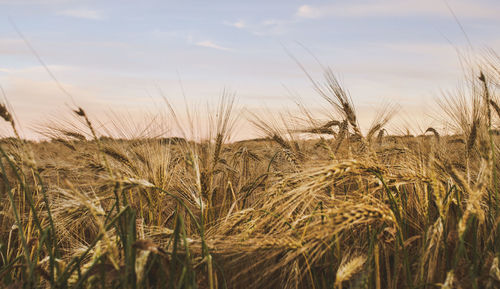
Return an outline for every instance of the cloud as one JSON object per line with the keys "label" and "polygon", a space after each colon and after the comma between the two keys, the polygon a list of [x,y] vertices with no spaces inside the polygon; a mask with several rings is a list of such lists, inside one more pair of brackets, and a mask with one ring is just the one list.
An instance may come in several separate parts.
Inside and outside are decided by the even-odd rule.
{"label": "cloud", "polygon": [[19,38],[0,38],[0,55],[14,55],[30,53],[29,52],[28,48],[27,50],[25,44],[23,40]]}
{"label": "cloud", "polygon": [[[326,17],[376,17],[430,15],[428,16],[448,17],[452,15],[445,3],[439,3],[433,0],[422,0],[417,2],[393,0],[384,0],[380,1],[354,1],[331,4],[319,5],[303,5],[297,8],[295,15],[300,18],[305,18],[314,19]],[[500,12],[500,7],[490,3],[470,2],[463,0],[459,0],[449,4],[451,8],[459,18],[470,18],[497,19]]]}
{"label": "cloud", "polygon": [[247,25],[244,20],[239,20],[235,22],[224,22],[224,24],[230,26],[240,29],[246,28],[247,26]]}
{"label": "cloud", "polygon": [[229,48],[218,45],[211,41],[207,40],[205,41],[201,41],[196,43],[197,47],[198,46],[210,48],[227,51],[231,50]]}
{"label": "cloud", "polygon": [[294,20],[271,19],[265,19],[267,20],[264,20],[258,25],[254,31],[254,34],[259,35],[280,35],[285,34],[288,30],[289,26],[297,22]]}
{"label": "cloud", "polygon": [[318,8],[313,7],[309,5],[301,5],[297,10],[296,15],[303,18],[318,18],[322,16]]}
{"label": "cloud", "polygon": [[72,9],[60,11],[56,14],[60,15],[77,18],[83,19],[98,20],[103,19],[103,15],[100,11],[82,8],[78,9]]}
{"label": "cloud", "polygon": [[244,30],[255,35],[261,36],[270,35],[281,35],[286,33],[289,25],[296,23],[297,19],[288,20],[282,19],[266,19],[256,22],[247,22],[240,20],[236,22],[225,22],[226,25],[238,28],[239,29]]}

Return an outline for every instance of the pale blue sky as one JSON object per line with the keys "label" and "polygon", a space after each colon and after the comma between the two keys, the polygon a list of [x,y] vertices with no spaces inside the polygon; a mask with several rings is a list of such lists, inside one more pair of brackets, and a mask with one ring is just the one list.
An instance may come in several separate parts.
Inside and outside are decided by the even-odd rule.
{"label": "pale blue sky", "polygon": [[[188,99],[197,102],[215,101],[224,87],[236,92],[241,105],[254,109],[264,104],[272,108],[288,103],[289,91],[299,94],[312,107],[321,103],[304,74],[285,51],[289,50],[315,78],[321,79],[321,68],[299,43],[308,48],[325,66],[329,66],[339,75],[361,112],[369,113],[373,106],[386,100],[398,103],[413,115],[423,117],[425,108],[441,91],[455,87],[461,74],[455,48],[467,49],[466,40],[443,0],[408,1],[404,0],[358,1],[120,1],[38,0],[0,0],[0,82],[23,125],[28,126],[45,115],[67,109],[68,97],[60,91],[17,34],[9,21],[10,17],[62,84],[74,97],[77,103],[96,113],[114,107],[140,115],[141,110],[151,108],[151,98],[159,100],[158,87],[175,103],[182,99],[180,78]],[[500,0],[448,0],[449,5],[458,17],[474,47],[472,54],[481,54],[486,48],[500,51]]]}

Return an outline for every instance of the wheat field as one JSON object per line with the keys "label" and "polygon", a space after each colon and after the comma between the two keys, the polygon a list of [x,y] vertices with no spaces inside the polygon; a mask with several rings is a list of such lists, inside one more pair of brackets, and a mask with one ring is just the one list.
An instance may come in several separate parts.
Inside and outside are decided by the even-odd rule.
{"label": "wheat field", "polygon": [[[0,288],[391,288],[500,288],[500,182],[499,89],[500,81],[500,58],[494,56],[470,68],[473,72],[466,85],[468,89],[444,96],[439,104],[450,133],[431,126],[418,135],[388,133],[387,126],[395,111],[393,106],[384,107],[368,129],[359,127],[354,103],[330,70],[324,80],[312,83],[332,114],[330,120],[319,121],[303,106],[302,124],[284,118],[273,123],[256,115],[248,119],[265,137],[235,142],[229,141],[237,116],[233,97],[221,96],[217,111],[210,119],[210,137],[205,140],[193,140],[186,137],[143,137],[124,139],[112,138],[80,107],[74,109],[74,120],[82,125],[79,130],[61,124],[44,128],[45,141],[28,141],[21,138],[11,110],[2,103],[0,114],[15,137],[2,138],[0,146],[1,211],[0,220]],[[166,103],[174,120],[176,110]]]}

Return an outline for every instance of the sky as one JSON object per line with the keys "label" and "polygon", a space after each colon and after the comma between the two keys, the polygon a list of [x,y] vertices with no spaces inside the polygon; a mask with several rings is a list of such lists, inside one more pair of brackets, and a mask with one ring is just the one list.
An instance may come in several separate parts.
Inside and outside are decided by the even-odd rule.
{"label": "sky", "polygon": [[[463,73],[456,50],[483,56],[488,49],[500,52],[500,0],[381,0],[317,1],[284,0],[274,1],[162,1],[146,0],[142,1],[46,0],[0,0],[0,84],[26,137],[37,137],[34,127],[68,112],[76,105],[81,106],[96,118],[111,112],[138,119],[165,108],[162,95],[177,107],[187,101],[194,106],[210,106],[216,103],[224,90],[236,94],[238,106],[254,112],[269,111],[273,113],[286,108],[292,109],[297,98],[313,109],[326,107],[296,61],[300,63],[315,80],[321,81],[324,67],[330,67],[350,94],[357,108],[361,124],[366,126],[378,106],[388,102],[399,104],[401,119],[427,124],[433,120],[429,107],[446,91],[457,87]],[[242,125],[239,135],[250,135],[251,127]]]}

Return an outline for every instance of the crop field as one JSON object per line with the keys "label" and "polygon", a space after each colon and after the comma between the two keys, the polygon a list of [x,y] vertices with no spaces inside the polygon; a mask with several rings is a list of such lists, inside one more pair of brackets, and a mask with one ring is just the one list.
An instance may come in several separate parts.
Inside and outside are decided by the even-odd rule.
{"label": "crop field", "polygon": [[[387,126],[396,110],[391,106],[383,107],[369,128],[360,127],[353,101],[331,72],[327,70],[325,80],[312,83],[325,102],[325,108],[331,112],[331,119],[317,120],[306,107],[300,106],[301,122],[284,117],[274,122],[255,115],[245,120],[236,114],[234,98],[227,95],[220,98],[217,112],[208,118],[210,138],[195,141],[186,136],[194,129],[176,120],[176,110],[167,103],[172,125],[178,125],[184,136],[139,137],[124,139],[112,138],[83,108],[74,107],[74,126],[54,124],[43,129],[45,141],[27,141],[19,136],[13,112],[6,103],[0,107],[3,124],[14,137],[2,138],[0,147],[0,287],[5,288],[407,288],[500,288],[500,161],[499,110],[500,58],[493,56],[473,67],[465,89],[443,96],[439,106],[446,132],[436,127],[425,128],[418,134],[388,132]],[[236,121],[251,122],[262,134],[263,138],[229,142]]]}

